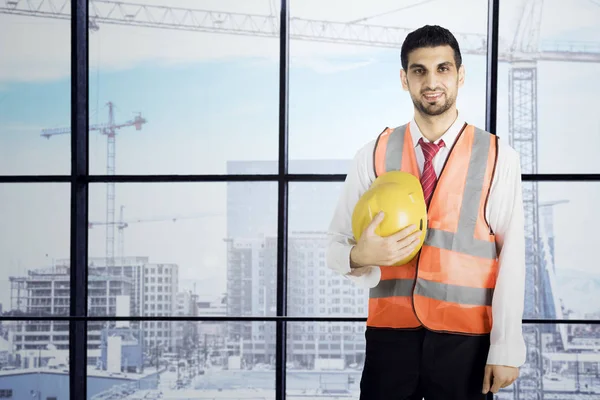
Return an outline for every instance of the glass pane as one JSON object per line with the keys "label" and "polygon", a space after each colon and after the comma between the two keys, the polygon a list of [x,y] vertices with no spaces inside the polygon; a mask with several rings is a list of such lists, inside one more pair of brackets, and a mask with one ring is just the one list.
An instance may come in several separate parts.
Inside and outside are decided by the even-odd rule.
{"label": "glass pane", "polygon": [[[274,315],[276,271],[277,184],[273,182],[228,183],[92,184],[90,190],[89,257],[90,289],[90,310],[94,315],[147,316],[192,315],[182,304],[197,294],[216,296],[227,294],[226,311],[230,316],[251,316]],[[130,300],[119,310],[118,296],[129,296]],[[107,186],[115,196],[107,201]],[[110,293],[108,300],[106,294],[108,289]]]}
{"label": "glass pane", "polygon": [[70,23],[68,19],[55,19],[58,13],[70,18],[70,0],[60,0],[61,11],[54,10],[51,1],[34,2],[20,1],[8,1],[0,3],[0,47],[1,51],[0,74],[0,175],[64,175],[70,173],[71,151],[70,131],[71,93],[71,60]]}
{"label": "glass pane", "polygon": [[368,291],[356,286],[349,280],[332,271],[326,264],[327,237],[326,232],[337,202],[343,183],[339,182],[330,183],[291,183],[289,199],[288,268],[288,314],[292,316],[366,316],[368,308],[367,299]]}
{"label": "glass pane", "polygon": [[3,321],[0,357],[0,363],[2,371],[0,375],[0,398],[15,399],[69,399],[69,322],[45,320],[46,321]]}
{"label": "glass pane", "polygon": [[[533,209],[529,203],[525,203],[526,215],[526,282],[524,318],[565,319],[596,319],[600,312],[600,274],[595,249],[595,238],[589,227],[600,222],[600,213],[595,211],[596,199],[600,198],[600,183],[537,183],[539,206]],[[361,298],[368,296],[367,292],[359,288],[330,270],[326,264],[327,239],[325,235],[331,221],[341,189],[341,183],[291,183],[290,188],[289,256],[288,300],[290,316],[316,316],[339,315],[365,316],[367,311]],[[524,183],[524,197],[527,197],[532,183]]]}
{"label": "glass pane", "polygon": [[[597,350],[600,346],[600,328],[593,325],[537,325],[524,325],[524,333],[527,345],[527,362],[520,370],[520,377],[514,384],[500,391],[493,398],[499,400],[530,400],[539,399],[542,392],[545,398],[576,399],[593,399],[600,390],[599,368],[600,360]],[[326,391],[335,392],[337,396],[359,397],[361,376],[364,365],[365,348],[364,323],[340,322],[303,322],[288,324],[287,385],[287,397],[312,395],[311,398],[324,399],[329,396],[320,394]],[[541,340],[535,341],[536,333]]]}
{"label": "glass pane", "polygon": [[[600,171],[600,166],[596,160],[596,150],[600,145],[600,121],[589,105],[595,103],[600,86],[597,76],[600,60],[600,26],[600,6],[594,1],[561,2],[555,1],[537,2],[524,2],[520,0],[509,0],[501,2],[499,32],[501,43],[501,58],[498,73],[498,134],[509,140],[520,154],[524,173],[596,173]],[[573,142],[573,138],[579,131],[585,135],[585,147]]]}
{"label": "glass pane", "polygon": [[364,364],[365,346],[365,324],[361,322],[296,322],[288,324],[287,341],[287,389],[286,393],[288,399],[298,399],[305,397],[313,399],[344,398],[358,399],[360,392],[360,380]]}
{"label": "glass pane", "polygon": [[[219,322],[153,321],[133,322],[125,321],[116,323],[112,322],[98,326],[88,325],[89,332],[96,332],[95,338],[89,338],[88,365],[88,399],[105,399],[112,392],[122,393],[123,399],[155,398],[161,391],[164,399],[207,399],[226,398],[230,399],[247,398],[250,393],[252,399],[275,400],[275,324],[266,322]],[[207,308],[214,315],[223,315],[219,304],[215,303]]]}
{"label": "glass pane", "polygon": [[[345,1],[291,0],[290,85],[290,160],[305,160],[304,163],[290,164],[290,173],[347,173],[342,164],[318,164],[317,159],[351,159],[358,150],[376,137],[387,126],[398,126],[410,121],[414,114],[412,101],[408,93],[403,91],[400,80],[400,48],[407,33],[425,24],[439,24],[453,31],[460,45],[466,72],[466,81],[457,98],[458,109],[468,121],[483,128],[485,124],[486,31],[487,3],[475,0],[415,3],[400,8],[397,2],[388,0],[366,1]],[[458,32],[470,32],[472,35],[459,35]],[[457,8],[470,12],[456,12]]]}
{"label": "glass pane", "polygon": [[[600,221],[600,212],[596,211],[597,200],[600,196],[600,183],[590,183],[545,182],[525,184],[524,196],[527,196],[528,188],[538,187],[539,203],[537,210],[539,228],[536,233],[533,229],[536,213],[528,213],[526,228],[526,238],[532,238],[536,235],[539,243],[537,248],[532,247],[534,240],[528,239],[526,248],[529,261],[527,275],[525,309],[525,318],[576,319],[597,319],[600,312],[600,266],[595,249],[595,235],[589,228]],[[525,211],[536,209],[525,203]],[[539,265],[537,273],[532,265]],[[536,313],[535,303],[539,312]]]}
{"label": "glass pane", "polygon": [[527,346],[527,361],[520,371],[520,377],[513,385],[501,391],[497,398],[501,400],[532,400],[539,399],[539,393],[544,393],[544,398],[577,399],[594,399],[600,391],[599,366],[598,350],[600,341],[600,328],[596,325],[570,325],[538,324],[536,325],[524,325],[524,333]]}
{"label": "glass pane", "polygon": [[[227,162],[237,160],[276,160],[278,148],[279,98],[279,41],[277,36],[279,12],[270,5],[278,2],[216,2],[212,7],[195,2],[178,0],[157,5],[131,4],[94,3],[89,12],[94,16],[90,38],[90,107],[92,111],[90,138],[90,173],[95,174],[215,174],[232,173]],[[262,164],[238,164],[235,173],[248,174],[277,173],[277,163]],[[253,14],[249,17],[231,13]],[[103,23],[104,18],[116,23]]]}
{"label": "glass pane", "polygon": [[70,257],[70,188],[68,184],[56,183],[27,183],[7,184],[0,184],[0,202],[2,206],[0,213],[0,266],[0,302],[4,311],[13,312],[17,315],[37,316],[44,315],[69,315],[69,273],[59,259]]}

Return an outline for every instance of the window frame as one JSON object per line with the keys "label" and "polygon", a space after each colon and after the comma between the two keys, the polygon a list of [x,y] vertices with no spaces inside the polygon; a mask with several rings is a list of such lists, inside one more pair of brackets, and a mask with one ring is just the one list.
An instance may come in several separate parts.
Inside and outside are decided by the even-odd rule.
{"label": "window frame", "polygon": [[[291,317],[287,315],[287,272],[289,183],[294,182],[344,182],[345,174],[292,174],[288,173],[289,117],[289,5],[292,0],[281,0],[280,5],[279,121],[278,173],[268,175],[89,175],[89,32],[88,27],[89,5],[87,0],[71,0],[71,174],[64,176],[0,176],[0,183],[26,183],[57,182],[70,183],[71,199],[70,255],[71,262],[70,277],[70,316],[24,317],[2,317],[3,320],[40,320],[69,321],[69,355],[70,399],[85,399],[87,391],[87,323],[91,321],[121,320],[136,321],[270,321],[276,323],[276,334],[275,399],[284,400],[286,393],[286,322],[366,322],[366,317]],[[236,182],[269,181],[278,183],[278,210],[276,317],[132,317],[128,318],[110,317],[91,317],[87,315],[88,287],[88,201],[90,184],[101,182]],[[497,100],[499,21],[499,0],[488,0],[488,13],[485,129],[495,134],[497,117]],[[589,181],[600,182],[600,174],[522,174],[523,182],[557,182]],[[524,319],[523,324],[600,324],[600,320],[536,319]]]}

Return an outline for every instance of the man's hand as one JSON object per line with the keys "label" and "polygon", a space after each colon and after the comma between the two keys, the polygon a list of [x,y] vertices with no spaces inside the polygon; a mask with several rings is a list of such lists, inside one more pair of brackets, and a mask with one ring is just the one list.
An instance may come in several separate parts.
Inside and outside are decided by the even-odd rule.
{"label": "man's hand", "polygon": [[492,393],[498,393],[499,390],[512,384],[519,376],[519,368],[496,365],[486,365],[485,370],[482,393],[487,394],[491,390]]}
{"label": "man's hand", "polygon": [[401,260],[411,254],[418,245],[422,231],[417,230],[416,226],[411,225],[394,234],[387,237],[381,237],[375,233],[376,228],[383,220],[384,216],[383,212],[379,212],[367,227],[356,244],[352,249],[350,255],[352,268],[357,268],[374,265],[379,266],[384,266],[391,265]]}

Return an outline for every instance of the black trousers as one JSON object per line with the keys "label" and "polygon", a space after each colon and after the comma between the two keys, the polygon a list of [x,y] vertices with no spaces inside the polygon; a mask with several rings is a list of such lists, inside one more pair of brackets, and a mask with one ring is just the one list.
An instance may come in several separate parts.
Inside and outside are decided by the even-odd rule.
{"label": "black trousers", "polygon": [[365,361],[360,386],[361,391],[360,400],[482,400],[489,398],[482,393],[484,373],[490,342],[489,335],[481,336],[471,336],[432,332],[426,329],[408,330],[383,329],[367,327]]}

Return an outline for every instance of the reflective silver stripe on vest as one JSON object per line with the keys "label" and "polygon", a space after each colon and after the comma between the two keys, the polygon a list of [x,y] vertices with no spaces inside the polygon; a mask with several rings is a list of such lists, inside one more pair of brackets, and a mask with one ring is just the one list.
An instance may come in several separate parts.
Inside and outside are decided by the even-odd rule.
{"label": "reflective silver stripe on vest", "polygon": [[404,125],[394,129],[389,135],[386,151],[385,165],[386,171],[392,171],[401,169],[402,156],[404,143],[404,134],[408,125]]}
{"label": "reflective silver stripe on vest", "polygon": [[371,289],[369,296],[371,298],[382,298],[392,296],[411,296],[413,288],[414,280],[412,279],[392,279],[390,280],[384,280],[380,281],[379,285]]}
{"label": "reflective silver stripe on vest", "polygon": [[439,283],[418,278],[415,287],[415,294],[442,301],[467,305],[484,306],[491,306],[494,290],[493,288],[480,288],[466,287],[455,285]]}
{"label": "reflective silver stripe on vest", "polygon": [[[458,224],[456,233],[428,228],[425,244],[430,246],[487,259],[497,259],[496,243],[484,241],[475,238],[475,231],[479,213],[479,206],[483,189],[489,151],[491,136],[478,128],[475,128],[473,144],[467,174]],[[456,301],[467,304],[486,304],[491,295],[490,289],[464,288],[456,287],[452,288],[448,285],[431,282],[420,281],[416,287],[416,293],[425,294],[429,297],[450,301],[459,300],[462,295],[467,302]],[[386,151],[386,171],[400,170],[402,163],[402,154],[406,125],[394,129],[389,136]],[[370,291],[370,297],[398,296],[389,288],[395,288],[394,280],[389,281],[381,281],[379,285]]]}

